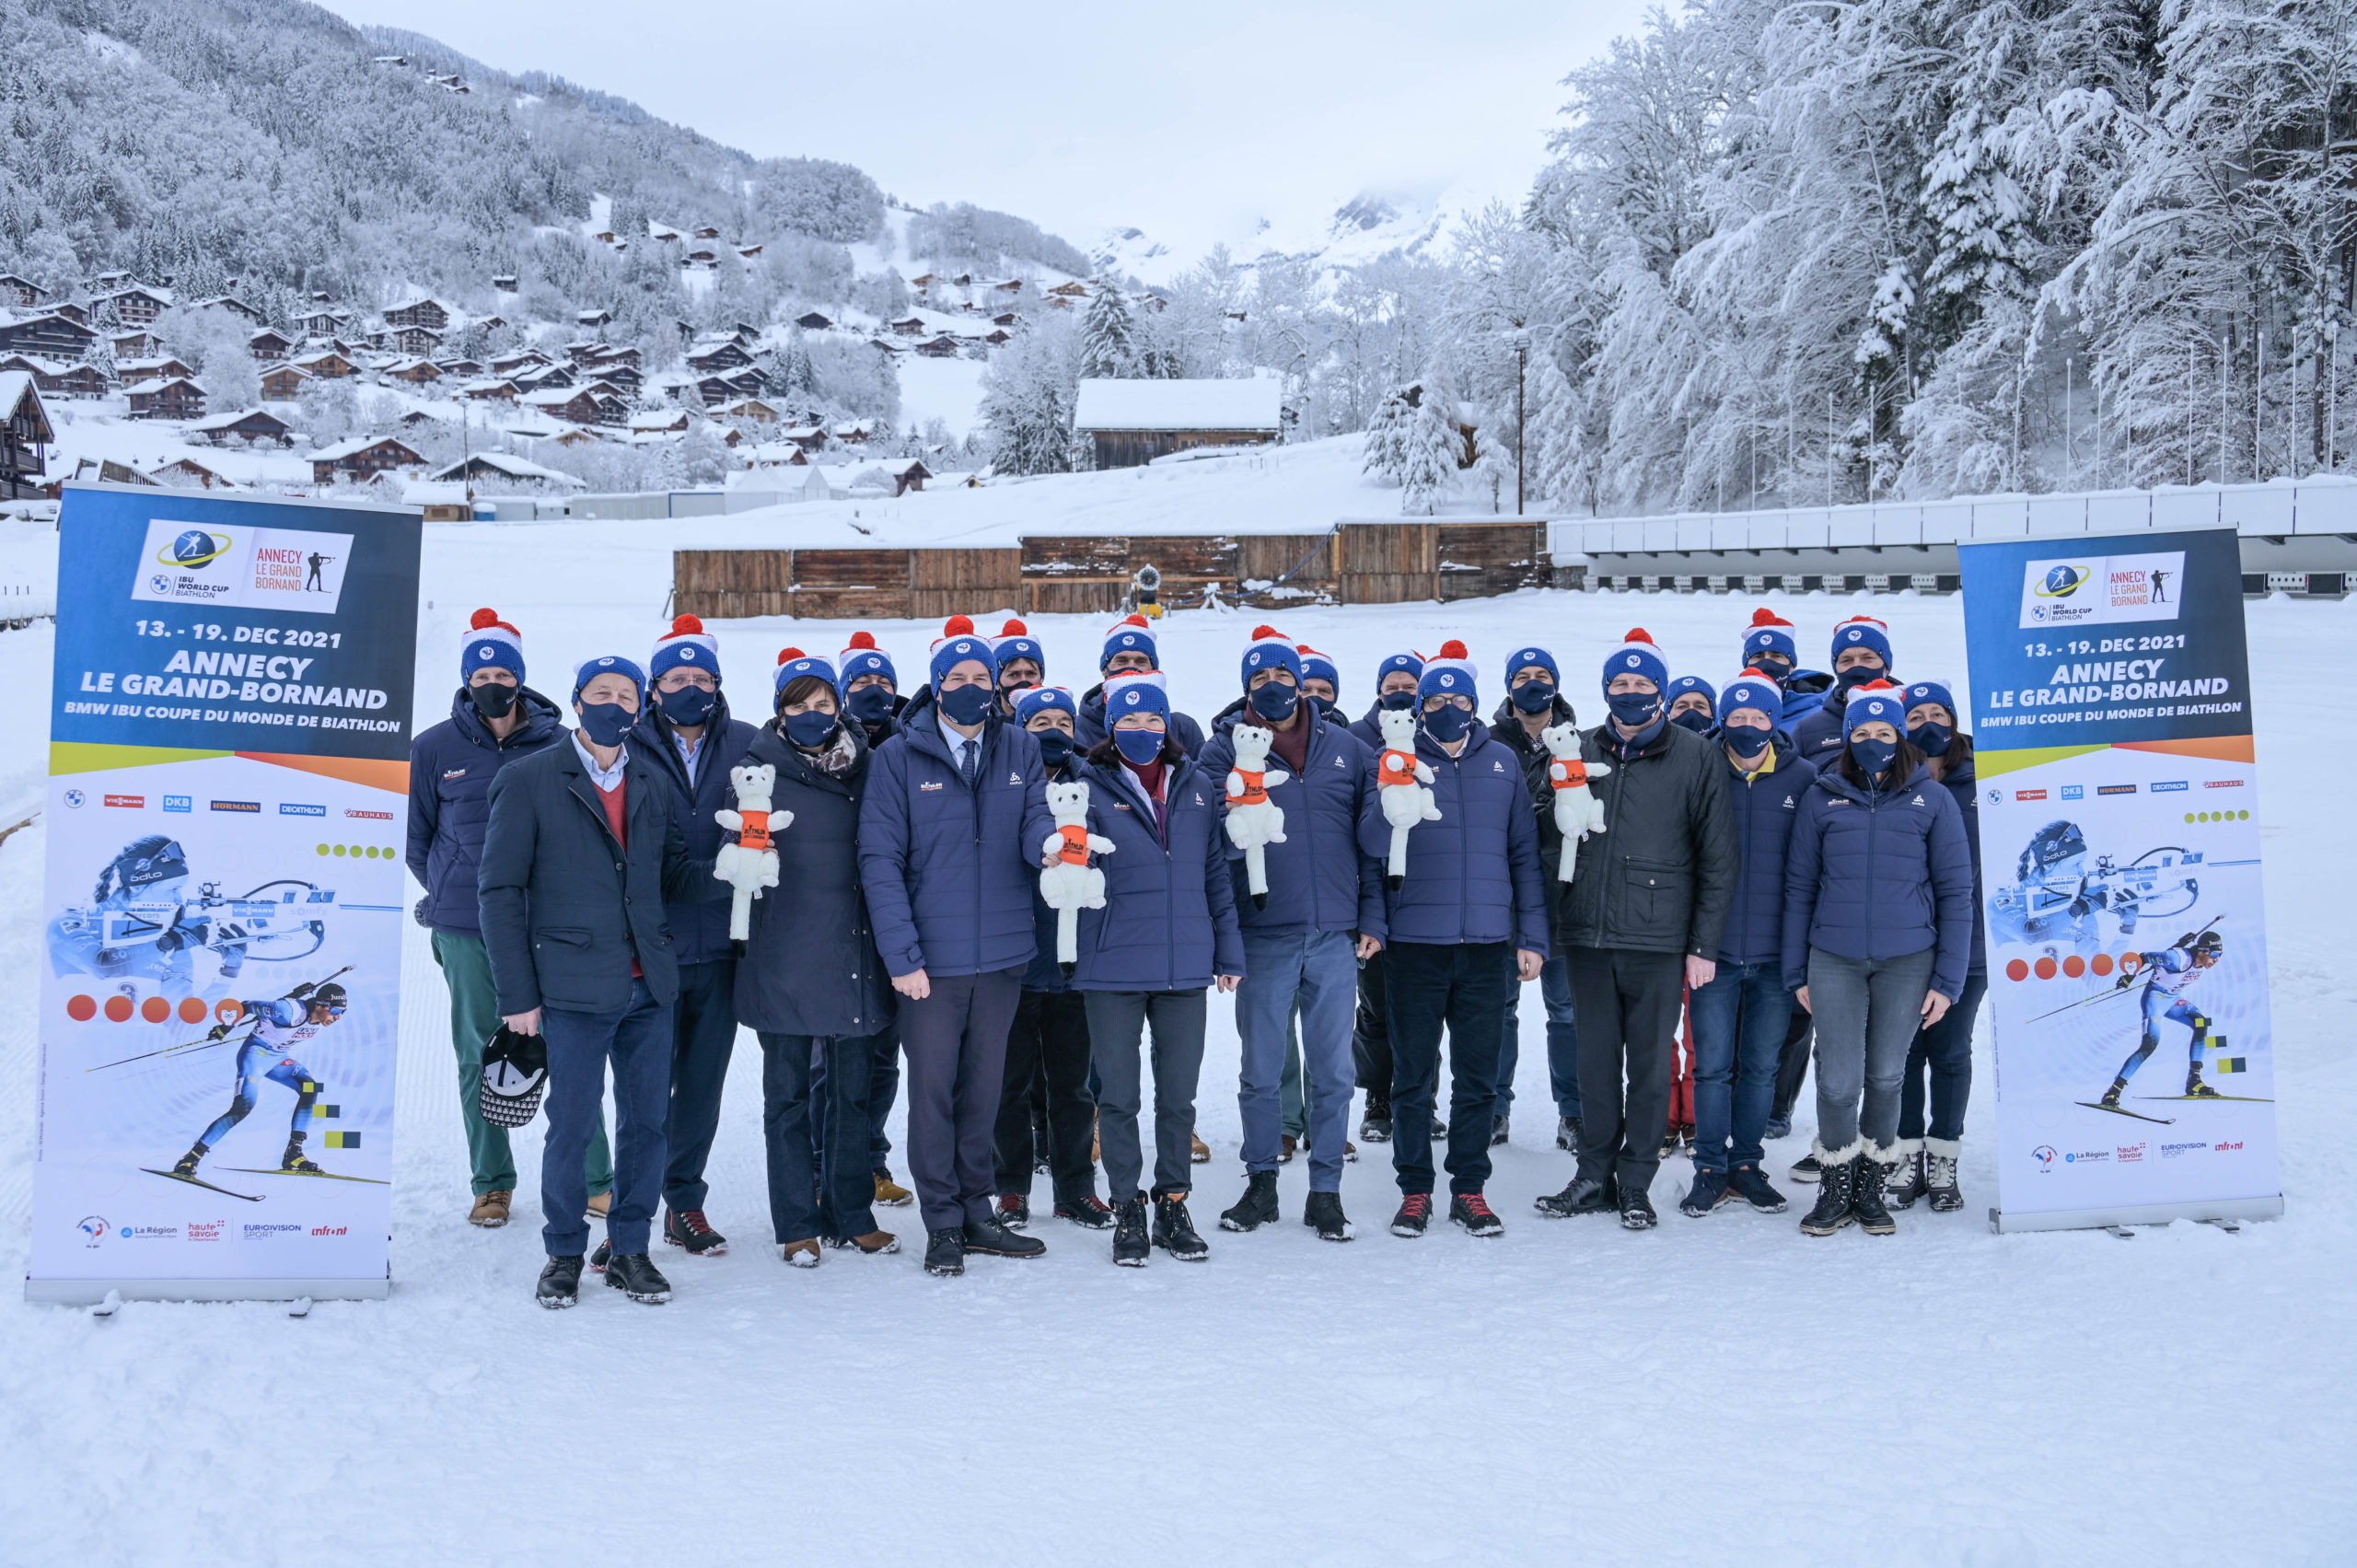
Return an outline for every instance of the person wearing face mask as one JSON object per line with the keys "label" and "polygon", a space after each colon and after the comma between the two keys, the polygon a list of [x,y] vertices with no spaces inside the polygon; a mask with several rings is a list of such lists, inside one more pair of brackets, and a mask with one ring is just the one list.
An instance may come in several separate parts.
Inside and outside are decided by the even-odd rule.
{"label": "person wearing face mask", "polygon": [[536,1295],[544,1307],[570,1307],[575,1300],[587,1237],[580,1163],[597,1125],[609,1061],[614,1070],[616,1196],[593,1267],[635,1302],[668,1301],[670,1286],[647,1255],[651,1221],[662,1187],[678,961],[666,908],[729,897],[729,888],[689,851],[672,794],[644,759],[644,675],[628,657],[607,655],[580,666],[572,692],[578,726],[568,739],[504,769],[493,782],[479,883],[480,911],[503,1021],[512,1032],[544,1036],[548,1058],[547,1134],[541,1172],[544,1246],[549,1257]]}
{"label": "person wearing face mask", "polygon": [[1784,981],[1815,1016],[1819,1197],[1800,1227],[1808,1235],[1829,1236],[1853,1220],[1870,1234],[1887,1235],[1897,1228],[1882,1196],[1887,1172],[1897,1165],[1900,1086],[1907,1054],[1920,1029],[1938,1025],[1964,988],[1973,926],[1972,862],[1957,805],[1903,732],[1908,709],[1901,688],[1877,680],[1853,690],[1844,710],[1849,731],[1838,758],[1821,768],[1797,811],[1788,858],[1782,946]]}
{"label": "person wearing face mask", "polygon": [[[706,1221],[704,1170],[720,1117],[722,1096],[737,1026],[733,999],[736,962],[727,935],[729,905],[707,900],[668,909],[679,979],[673,1024],[670,1099],[667,1117],[664,1241],[697,1257],[724,1254],[727,1241]],[[714,813],[728,802],[730,770],[743,759],[757,732],[754,726],[730,716],[722,686],[716,642],[694,615],[681,615],[656,644],[648,665],[653,698],[641,722],[643,761],[669,789],[691,854],[704,859],[715,855],[723,839]]]}
{"label": "person wearing face mask", "polygon": [[[1923,757],[1932,778],[1947,791],[1957,805],[1972,865],[1973,923],[1963,991],[1943,1016],[1919,1032],[1910,1048],[1903,1074],[1898,1129],[1900,1159],[1885,1189],[1888,1207],[1904,1210],[1926,1196],[1934,1212],[1954,1212],[1965,1205],[1957,1177],[1961,1138],[1971,1084],[1971,1040],[1978,1011],[1987,991],[1987,971],[1973,737],[1957,729],[1957,710],[1946,685],[1929,680],[1906,687],[1908,740]],[[1925,1121],[1927,1074],[1930,1119]]]}
{"label": "person wearing face mask", "polygon": [[1783,714],[1782,724],[1786,733],[1821,707],[1828,692],[1835,686],[1835,678],[1829,673],[1799,668],[1793,624],[1766,607],[1756,610],[1742,641],[1739,663],[1746,671],[1763,675],[1778,684]]}
{"label": "person wearing face mask", "polygon": [[1684,991],[1710,983],[1731,903],[1736,869],[1736,832],[1718,749],[1666,716],[1666,663],[1648,633],[1639,627],[1604,662],[1602,685],[1609,718],[1582,737],[1582,759],[1613,770],[1589,785],[1603,808],[1605,830],[1580,842],[1573,881],[1562,894],[1562,928],[1580,1027],[1578,1049],[1583,1121],[1578,1173],[1562,1192],[1537,1200],[1538,1212],[1556,1217],[1618,1211],[1624,1229],[1646,1230],[1658,1222],[1648,1191],[1659,1167],[1669,1109],[1673,1041]]}
{"label": "person wearing face mask", "polygon": [[1325,716],[1337,724],[1342,724],[1339,703],[1339,669],[1330,657],[1303,644],[1295,648],[1302,663],[1301,691],[1304,696],[1317,703]]}
{"label": "person wearing face mask", "polygon": [[1044,1252],[1044,1243],[1005,1228],[994,1213],[994,1140],[1008,1035],[1036,946],[1033,913],[1039,845],[1051,833],[1039,743],[999,714],[994,652],[965,616],[955,616],[933,647],[929,684],[902,715],[899,729],[877,752],[860,817],[860,865],[884,962],[901,998],[899,1030],[907,1063],[909,1162],[927,1234],[925,1270],[939,1275],[962,1274],[968,1252],[1028,1259]]}
{"label": "person wearing face mask", "polygon": [[[1451,1089],[1446,1167],[1452,1192],[1447,1219],[1477,1237],[1496,1237],[1504,1228],[1484,1195],[1507,988],[1540,977],[1550,944],[1537,822],[1522,766],[1478,719],[1476,671],[1464,645],[1452,639],[1424,667],[1418,691],[1421,720],[1415,756],[1431,769],[1439,819],[1422,820],[1409,833],[1405,875],[1398,890],[1387,890],[1387,946],[1386,988],[1393,1063],[1394,1167],[1402,1201],[1390,1225],[1395,1236],[1419,1237],[1429,1228],[1435,1179],[1428,1128],[1437,1090],[1444,1025],[1450,1040]],[[1361,849],[1378,862],[1387,857],[1391,830],[1375,787],[1368,787],[1360,821]]]}
{"label": "person wearing face mask", "polygon": [[1871,617],[1855,616],[1836,625],[1831,643],[1835,685],[1817,710],[1789,727],[1800,756],[1822,763],[1829,753],[1844,750],[1851,726],[1844,719],[1847,703],[1857,689],[1871,682],[1890,680],[1894,659],[1887,624]]}
{"label": "person wearing face mask", "polygon": [[[781,651],[772,675],[773,717],[754,735],[743,761],[776,769],[768,810],[793,813],[790,826],[772,831],[779,880],[753,901],[744,958],[734,967],[735,1014],[757,1034],[762,1052],[763,1132],[772,1236],[784,1262],[812,1268],[822,1260],[821,1244],[875,1256],[899,1250],[897,1238],[876,1225],[869,1166],[868,1082],[877,1040],[895,1015],[895,997],[877,951],[858,868],[858,820],[872,760],[864,727],[842,715],[837,672],[830,661],[790,648]],[[741,810],[732,789],[722,804]]]}
{"label": "person wearing face mask", "polygon": [[1788,1203],[1764,1178],[1762,1141],[1794,994],[1782,984],[1782,921],[1787,851],[1799,804],[1817,772],[1782,732],[1782,693],[1771,678],[1749,671],[1729,682],[1719,697],[1715,749],[1723,761],[1738,838],[1738,865],[1729,916],[1719,941],[1715,975],[1688,995],[1688,1012],[1695,1055],[1693,1186],[1678,1207],[1689,1216],[1702,1217],[1734,1198],[1763,1213],[1782,1213]]}
{"label": "person wearing face mask", "polygon": [[[1035,878],[1033,916],[1038,950],[1027,972],[1008,1040],[1002,1093],[993,1141],[1000,1219],[1011,1229],[1027,1228],[1030,1218],[1030,1194],[1038,1165],[1044,1160],[1051,1176],[1054,1216],[1094,1230],[1113,1225],[1112,1209],[1097,1194],[1091,1147],[1096,1109],[1090,1088],[1090,1040],[1086,1005],[1056,960],[1056,912],[1038,892]],[[1075,702],[1064,688],[1033,685],[1015,693],[1014,717],[1039,746],[1044,781],[1050,784],[1075,780],[1082,761],[1074,749]]]}
{"label": "person wearing face mask", "polygon": [[1303,1218],[1324,1240],[1345,1241],[1353,1234],[1338,1195],[1355,1084],[1351,1027],[1357,992],[1357,963],[1380,952],[1386,932],[1380,863],[1364,854],[1356,829],[1372,784],[1372,760],[1362,744],[1302,691],[1304,665],[1296,645],[1262,625],[1242,656],[1243,696],[1213,720],[1213,734],[1201,759],[1203,779],[1221,790],[1225,816],[1226,775],[1236,767],[1235,729],[1241,723],[1268,730],[1273,740],[1265,765],[1287,775],[1264,792],[1283,815],[1284,839],[1263,846],[1268,889],[1264,908],[1252,900],[1242,850],[1226,851],[1246,966],[1236,1011],[1242,1049],[1238,1098],[1248,1187],[1241,1200],[1219,1217],[1223,1229],[1250,1231],[1279,1219],[1275,1173],[1283,1161],[1283,1071],[1296,1016],[1306,1093],[1311,1190]]}
{"label": "person wearing face mask", "polygon": [[[1693,1144],[1696,1130],[1694,1104],[1694,1044],[1690,1012],[1672,1037],[1673,1064],[1668,1121],[1660,1153],[1665,1161]],[[1709,738],[1717,726],[1715,689],[1698,676],[1674,678],[1667,690],[1669,722]]]}
{"label": "person wearing face mask", "polygon": [[[412,743],[406,859],[410,871],[426,890],[415,915],[431,932],[432,951],[450,993],[452,1035],[474,1197],[469,1223],[487,1227],[505,1225],[511,1216],[517,1177],[508,1130],[485,1121],[479,1108],[482,1049],[500,1027],[495,991],[480,919],[477,878],[488,814],[489,787],[504,766],[561,742],[564,734],[556,704],[523,684],[526,670],[520,633],[488,608],[475,610],[459,649],[460,681],[448,719],[420,733]],[[601,1218],[611,1203],[612,1166],[601,1116],[585,1159],[590,1213]]]}
{"label": "person wearing face mask", "polygon": [[[1545,728],[1577,722],[1573,704],[1561,694],[1559,667],[1550,651],[1527,645],[1508,656],[1506,695],[1491,721],[1491,735],[1517,755],[1532,801],[1538,831],[1538,858],[1549,892],[1547,900],[1550,943],[1538,981],[1544,1009],[1551,1097],[1558,1114],[1554,1141],[1558,1149],[1575,1150],[1581,1113],[1577,1078],[1577,1031],[1568,971],[1559,939],[1560,900],[1551,870],[1560,861],[1562,833],[1555,820],[1553,792],[1545,776],[1550,755],[1539,737]],[[1517,979],[1509,983],[1500,1060],[1499,1096],[1492,1137],[1492,1145],[1506,1144],[1519,1056],[1519,1001],[1523,986]]]}
{"label": "person wearing face mask", "polygon": [[[1158,645],[1153,626],[1143,615],[1132,614],[1109,631],[1100,654],[1100,675],[1106,677],[1133,671],[1159,671]],[[1101,745],[1106,738],[1106,683],[1101,682],[1082,694],[1078,703],[1076,735],[1084,754]],[[1191,716],[1174,711],[1169,715],[1169,730],[1178,744],[1190,759],[1200,755],[1204,738],[1202,727]]]}
{"label": "person wearing face mask", "polygon": [[[1386,959],[1381,952],[1360,964],[1358,1005],[1353,1022],[1353,1060],[1357,1083],[1364,1087],[1366,1096],[1358,1137],[1371,1143],[1389,1143],[1395,1128],[1389,1096],[1394,1065],[1388,1036],[1385,985]],[[1376,756],[1386,748],[1377,718],[1383,708],[1412,708],[1425,661],[1420,654],[1404,650],[1386,656],[1378,663],[1376,698],[1367,712],[1349,726],[1350,733]],[[1446,1125],[1435,1116],[1430,1132],[1433,1138],[1446,1134]]]}
{"label": "person wearing face mask", "polygon": [[1002,716],[1014,719],[1016,697],[1021,691],[1042,684],[1045,674],[1045,654],[1042,646],[1020,619],[1009,618],[993,641],[993,653],[998,662],[997,682]]}
{"label": "person wearing face mask", "polygon": [[[898,675],[890,657],[878,647],[872,633],[863,631],[853,633],[837,659],[845,718],[860,725],[873,752],[893,733],[909,701],[897,693]],[[876,1201],[880,1205],[903,1208],[914,1202],[913,1193],[895,1180],[889,1163],[891,1146],[886,1122],[898,1098],[901,1075],[898,1022],[877,1038],[877,1052],[870,1081],[871,1162]]]}

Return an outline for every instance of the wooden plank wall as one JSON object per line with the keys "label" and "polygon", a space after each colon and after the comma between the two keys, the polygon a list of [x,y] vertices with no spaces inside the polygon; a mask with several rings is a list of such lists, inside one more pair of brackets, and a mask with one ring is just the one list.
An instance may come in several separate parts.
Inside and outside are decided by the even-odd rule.
{"label": "wooden plank wall", "polygon": [[[1014,605],[1019,613],[1115,613],[1138,567],[1150,563],[1162,573],[1165,603],[1190,600],[1213,585],[1227,601],[1283,605],[1323,594],[1343,603],[1394,603],[1484,597],[1545,584],[1544,526],[1537,523],[1344,524],[1326,535],[1064,536],[1027,539],[1015,548],[918,550],[880,549],[675,551],[674,611],[724,619],[778,616],[934,620]],[[1280,593],[1245,592],[1244,583],[1272,584],[1292,570]]]}

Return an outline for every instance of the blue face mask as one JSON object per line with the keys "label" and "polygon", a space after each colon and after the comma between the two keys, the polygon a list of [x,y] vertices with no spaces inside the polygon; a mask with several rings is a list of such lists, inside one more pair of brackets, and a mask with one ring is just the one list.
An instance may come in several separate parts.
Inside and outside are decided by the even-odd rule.
{"label": "blue face mask", "polygon": [[1886,677],[1887,671],[1861,664],[1852,666],[1837,672],[1837,688],[1844,692]]}
{"label": "blue face mask", "polygon": [[1689,709],[1678,714],[1670,721],[1674,724],[1700,735],[1707,735],[1713,726],[1713,720],[1709,713],[1700,710]]}
{"label": "blue face mask", "polygon": [[796,747],[816,750],[828,742],[837,729],[839,723],[838,715],[818,711],[807,711],[801,713],[783,715],[782,723],[789,738]]}
{"label": "blue face mask", "polygon": [[1248,705],[1257,715],[1281,723],[1289,720],[1298,706],[1299,693],[1296,688],[1276,680],[1271,680],[1252,690],[1248,694]]}
{"label": "blue face mask", "polygon": [[1111,732],[1119,752],[1127,761],[1141,767],[1150,764],[1162,755],[1166,736],[1166,731],[1139,728],[1117,728]]}
{"label": "blue face mask", "polygon": [[1061,768],[1071,755],[1074,746],[1074,738],[1059,730],[1051,729],[1033,732],[1039,744],[1044,767],[1051,770]]}
{"label": "blue face mask", "polygon": [[895,694],[886,686],[871,685],[848,693],[847,703],[852,715],[864,724],[877,724],[890,715]]}
{"label": "blue face mask", "polygon": [[702,725],[713,713],[718,699],[718,692],[691,685],[673,691],[658,693],[657,701],[666,718],[675,726],[691,727]]}
{"label": "blue face mask", "polygon": [[1472,712],[1447,703],[1437,710],[1425,713],[1422,717],[1423,728],[1437,741],[1445,745],[1455,744],[1467,735],[1473,722]]}
{"label": "blue face mask", "polygon": [[1877,738],[1853,737],[1848,743],[1851,754],[1868,776],[1878,777],[1889,769],[1896,756],[1897,746],[1895,742]]}
{"label": "blue face mask", "polygon": [[1336,703],[1322,696],[1312,696],[1311,700],[1317,706],[1318,713],[1322,715],[1330,716],[1337,713],[1338,709]]}
{"label": "blue face mask", "polygon": [[1954,735],[1953,727],[1929,721],[1921,726],[1910,728],[1907,733],[1910,742],[1929,758],[1945,755]]}
{"label": "blue face mask", "polygon": [[1772,732],[1768,726],[1729,724],[1722,727],[1722,738],[1731,753],[1738,757],[1752,757],[1766,749],[1771,743]]}
{"label": "blue face mask", "polygon": [[1414,691],[1394,691],[1382,694],[1377,701],[1381,708],[1397,711],[1412,708],[1418,700]]}
{"label": "blue face mask", "polygon": [[941,710],[955,723],[965,726],[982,723],[995,699],[993,690],[986,685],[970,684],[938,692],[936,701]]}
{"label": "blue face mask", "polygon": [[1606,699],[1615,720],[1632,728],[1649,724],[1660,710],[1661,699],[1658,693],[1636,692],[1608,693]]}
{"label": "blue face mask", "polygon": [[637,714],[616,703],[578,703],[577,707],[580,726],[590,741],[601,747],[610,748],[620,746],[637,723]]}
{"label": "blue face mask", "polygon": [[1551,709],[1557,689],[1552,682],[1535,679],[1513,689],[1510,694],[1514,706],[1525,714],[1536,714]]}
{"label": "blue face mask", "polygon": [[1779,655],[1763,654],[1755,656],[1746,667],[1775,681],[1781,686],[1793,671],[1793,665]]}

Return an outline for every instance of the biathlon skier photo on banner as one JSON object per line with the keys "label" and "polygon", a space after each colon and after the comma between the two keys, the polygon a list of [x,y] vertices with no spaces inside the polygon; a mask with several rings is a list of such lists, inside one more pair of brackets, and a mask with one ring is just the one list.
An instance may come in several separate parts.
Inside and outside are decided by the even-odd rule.
{"label": "biathlon skier photo on banner", "polygon": [[2229,529],[2152,536],[1971,544],[1961,552],[1968,654],[1978,728],[1979,801],[1998,1085],[2000,1229],[2265,1217],[2281,1213],[2257,772],[2236,535]]}
{"label": "biathlon skier photo on banner", "polygon": [[400,962],[407,904],[402,861],[421,524],[414,511],[192,495],[149,488],[74,485],[62,502],[61,549],[81,567],[62,579],[52,704],[43,964],[40,981],[41,1099],[29,1297],[96,1301],[109,1290],[185,1298],[382,1294],[386,1288]]}

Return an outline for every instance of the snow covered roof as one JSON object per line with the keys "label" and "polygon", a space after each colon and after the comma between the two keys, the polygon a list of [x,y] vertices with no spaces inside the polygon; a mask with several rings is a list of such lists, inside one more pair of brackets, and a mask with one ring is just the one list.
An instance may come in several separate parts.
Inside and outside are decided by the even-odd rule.
{"label": "snow covered roof", "polygon": [[307,457],[313,462],[333,461],[362,453],[381,445],[389,443],[409,449],[405,444],[389,436],[366,436],[354,437],[312,450]]}
{"label": "snow covered roof", "polygon": [[562,487],[584,488],[583,481],[514,456],[501,453],[474,453],[428,475],[429,480],[456,482],[465,480],[470,469],[488,471],[511,480],[552,483]]}
{"label": "snow covered roof", "polygon": [[39,374],[52,377],[63,376],[75,367],[67,363],[20,352],[10,352],[0,363],[21,365]]}
{"label": "snow covered roof", "polygon": [[1273,377],[1202,379],[1085,379],[1080,382],[1074,428],[1084,431],[1263,431],[1275,434],[1281,427],[1282,381]]}
{"label": "snow covered roof", "polygon": [[564,407],[587,393],[588,389],[578,387],[559,387],[537,389],[522,393],[517,400],[520,403],[540,407]]}
{"label": "snow covered roof", "polygon": [[[0,372],[0,419],[11,418],[26,398],[33,399],[36,409],[40,408],[37,387],[30,373],[23,371]],[[47,423],[44,410],[41,423],[45,428]]]}
{"label": "snow covered roof", "polygon": [[249,420],[258,419],[277,426],[283,431],[288,428],[284,421],[269,412],[256,408],[248,408],[234,412],[211,415],[188,424],[185,428],[190,434],[203,434],[231,428]]}

